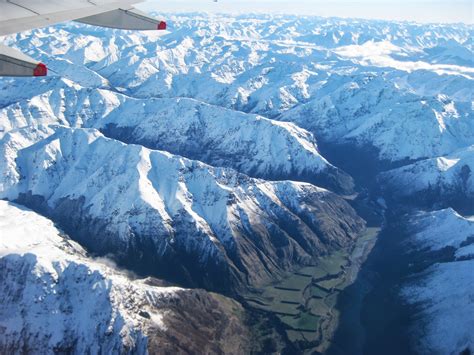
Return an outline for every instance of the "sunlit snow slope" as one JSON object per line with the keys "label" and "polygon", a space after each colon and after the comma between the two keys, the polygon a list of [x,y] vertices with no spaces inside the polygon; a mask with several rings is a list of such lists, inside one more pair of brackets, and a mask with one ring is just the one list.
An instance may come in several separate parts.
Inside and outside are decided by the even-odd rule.
{"label": "sunlit snow slope", "polygon": [[[1,197],[19,201],[50,216],[91,250],[104,254],[113,252],[123,262],[139,271],[166,277],[192,285],[202,285],[223,291],[272,279],[295,263],[309,262],[319,255],[350,244],[364,224],[348,204],[335,194],[306,183],[284,182],[269,182],[253,179],[229,169],[216,168],[164,152],[150,150],[137,145],[130,145],[105,137],[94,129],[74,129],[50,126],[51,135],[28,127],[8,134],[2,139],[5,155],[4,160]],[[41,134],[48,136],[32,144]]]}

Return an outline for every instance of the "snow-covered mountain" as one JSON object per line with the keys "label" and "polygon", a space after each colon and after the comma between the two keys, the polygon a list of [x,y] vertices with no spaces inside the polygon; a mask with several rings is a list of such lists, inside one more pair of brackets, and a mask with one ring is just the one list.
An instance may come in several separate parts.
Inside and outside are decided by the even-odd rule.
{"label": "snow-covered mountain", "polygon": [[128,273],[116,269],[108,259],[91,259],[82,247],[70,239],[55,227],[52,222],[28,209],[0,200],[0,296],[2,300],[0,307],[0,352],[6,354],[46,354],[62,352],[76,354],[95,353],[159,353],[175,352],[181,347],[193,351],[216,351],[237,354],[247,347],[247,330],[240,316],[243,310],[236,302],[198,290],[188,290],[175,287],[165,287],[158,279],[136,279]]}
{"label": "snow-covered mountain", "polygon": [[27,100],[11,103],[14,97],[21,97],[25,89],[23,83],[17,86],[9,86],[8,96],[4,98],[4,106],[0,111],[0,132],[31,125],[60,123],[72,127],[91,127],[98,128],[108,136],[129,143],[141,144],[150,148],[163,150],[193,159],[199,160],[215,166],[230,167],[251,176],[270,179],[290,179],[310,182],[346,194],[352,193],[353,183],[350,176],[333,166],[319,153],[315,139],[311,134],[293,124],[270,120],[256,115],[252,115],[202,103],[192,99],[183,98],[173,99],[136,99],[107,90],[84,88],[67,80],[62,80],[53,83],[47,80],[32,90],[36,93]]}
{"label": "snow-covered mountain", "polygon": [[279,119],[292,122],[313,132],[324,140],[336,143],[348,143],[353,142],[358,145],[376,148],[380,159],[394,161],[430,158],[450,153],[462,147],[468,146],[474,142],[474,116],[470,102],[456,102],[444,95],[422,97],[410,92],[401,92],[392,80],[376,74],[361,74],[357,75],[333,75],[317,93],[314,99],[282,114]]}
{"label": "snow-covered mountain", "polygon": [[[165,277],[191,285],[198,285],[223,291],[272,280],[284,271],[311,261],[317,256],[339,247],[349,246],[365,225],[346,202],[333,193],[306,183],[285,182],[269,182],[253,179],[229,169],[216,168],[164,152],[151,150],[137,145],[129,145],[103,136],[96,130],[49,126],[50,133],[30,127],[10,132],[2,140],[2,149],[5,153],[0,197],[18,201],[45,213],[89,249],[101,254],[115,254],[118,260],[139,271]],[[47,136],[32,145],[23,142],[31,135],[31,143],[43,134]]]}
{"label": "snow-covered mountain", "polygon": [[[427,253],[443,253],[450,256],[449,261],[434,263],[423,271],[412,276],[403,289],[402,295],[408,303],[414,305],[419,313],[412,316],[417,321],[412,330],[412,339],[419,354],[459,354],[474,347],[474,336],[472,332],[474,325],[474,292],[473,288],[474,278],[474,221],[462,217],[451,209],[447,209],[428,213],[421,213],[413,217],[411,223],[412,236],[408,241],[411,250],[423,251]],[[429,260],[429,256],[422,259]]]}
{"label": "snow-covered mountain", "polygon": [[155,149],[165,150],[175,154],[202,161],[215,166],[230,167],[250,176],[275,180],[290,179],[311,182],[338,192],[349,194],[353,191],[353,182],[350,176],[330,164],[318,151],[313,135],[290,123],[274,121],[258,116],[246,114],[212,106],[192,99],[173,99],[124,100],[119,107],[93,126],[98,127],[107,135],[126,142],[139,144]]}
{"label": "snow-covered mountain", "polygon": [[474,146],[470,146],[443,157],[440,157],[424,160],[379,174],[379,181],[383,189],[390,191],[392,196],[396,199],[404,198],[419,199],[423,200],[428,204],[436,203],[436,201],[443,200],[453,203],[461,203],[472,210],[474,203]]}
{"label": "snow-covered mountain", "polygon": [[[425,25],[377,21],[325,19],[311,17],[267,16],[169,15],[171,33],[163,36],[147,33],[129,33],[68,24],[6,37],[6,42],[48,63],[53,70],[83,86],[122,92],[134,98],[191,98],[208,104],[291,122],[310,131],[318,138],[337,143],[351,143],[376,149],[381,159],[400,161],[443,156],[473,144],[474,128],[472,110],[474,79],[472,38],[474,31],[470,25]],[[20,94],[6,93],[1,105],[18,102],[13,97],[28,99],[39,94],[30,88]],[[4,83],[10,88],[23,87],[20,80]],[[199,158],[213,165],[216,159],[206,160],[201,154]]]}
{"label": "snow-covered mountain", "polygon": [[[208,103],[253,113],[275,116],[311,98],[332,74],[352,74],[365,71],[390,74],[409,80],[421,72],[434,74],[429,82],[417,81],[420,86],[451,80],[452,86],[464,91],[464,101],[472,101],[472,91],[465,84],[473,79],[472,64],[454,60],[459,56],[465,60],[472,54],[472,26],[460,25],[445,26],[354,20],[264,16],[243,16],[239,17],[198,15],[178,16],[169,14],[170,33],[164,36],[148,33],[129,33],[121,31],[98,29],[75,24],[69,24],[8,37],[6,41],[47,62],[53,70],[89,87],[106,85],[123,90],[135,97],[191,97]],[[452,57],[449,63],[440,59],[437,48],[444,48]],[[447,94],[438,86],[436,94]]]}

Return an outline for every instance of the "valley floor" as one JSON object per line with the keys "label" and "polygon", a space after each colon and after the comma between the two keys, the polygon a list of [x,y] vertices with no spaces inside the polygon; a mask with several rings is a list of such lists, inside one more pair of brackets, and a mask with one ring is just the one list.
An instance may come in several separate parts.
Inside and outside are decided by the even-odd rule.
{"label": "valley floor", "polygon": [[379,354],[382,348],[384,354],[413,354],[406,329],[409,313],[399,296],[397,287],[404,275],[404,271],[401,270],[406,263],[401,245],[403,233],[402,229],[393,218],[392,212],[388,211],[386,222],[372,251],[363,265],[355,281],[340,298],[337,307],[342,315],[342,320],[333,340],[333,344],[327,353],[336,355],[349,354]]}
{"label": "valley floor", "polygon": [[370,227],[361,234],[352,248],[339,251],[321,258],[316,265],[304,267],[287,275],[280,282],[256,289],[250,294],[245,297],[245,302],[248,307],[266,311],[277,319],[295,351],[302,354],[324,353],[331,347],[334,333],[338,329],[341,317],[345,316],[338,307],[339,300],[357,279],[360,268],[370,253],[376,241],[380,231],[380,227]]}

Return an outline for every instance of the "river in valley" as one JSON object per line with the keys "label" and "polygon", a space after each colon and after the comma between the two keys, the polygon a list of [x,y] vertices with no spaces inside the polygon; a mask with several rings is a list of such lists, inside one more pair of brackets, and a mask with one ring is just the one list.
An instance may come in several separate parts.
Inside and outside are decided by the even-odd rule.
{"label": "river in valley", "polygon": [[[377,164],[371,153],[362,151],[360,160],[367,166],[351,165],[354,159],[347,159],[347,146],[332,151],[325,146],[323,153],[331,158],[333,163],[347,171],[355,178],[359,193],[346,199],[367,222],[368,228],[351,250],[344,250],[323,258],[319,264],[299,270],[278,283],[259,290],[246,298],[247,305],[268,312],[286,335],[286,341],[291,345],[279,353],[290,354],[370,355],[410,355],[416,353],[412,346],[411,331],[415,316],[419,310],[407,304],[400,296],[400,292],[408,277],[437,260],[425,260],[420,253],[408,251],[405,242],[410,236],[407,228],[408,218],[417,212],[416,208],[393,202],[388,206],[377,190],[375,177],[379,171],[389,167]],[[442,259],[448,256],[438,255]]]}
{"label": "river in valley", "polygon": [[379,161],[374,150],[343,145],[339,146],[329,145],[323,142],[320,146],[322,151],[330,160],[353,176],[359,191],[359,197],[350,203],[366,221],[369,227],[380,227],[381,230],[376,239],[375,244],[358,270],[356,278],[353,283],[338,295],[337,303],[335,307],[341,316],[326,353],[332,355],[408,355],[415,354],[410,344],[410,316],[413,310],[403,302],[399,295],[401,283],[411,272],[410,266],[411,261],[404,249],[403,242],[408,236],[406,229],[406,215],[414,212],[410,209],[397,206],[386,207],[384,200],[377,190],[376,176],[381,171],[394,167],[388,162]]}
{"label": "river in valley", "polygon": [[[245,297],[246,305],[251,309],[267,312],[278,324],[278,328],[283,332],[289,345],[286,354],[312,354],[325,353],[333,348],[334,336],[338,334],[338,330],[344,325],[347,311],[344,307],[340,307],[341,299],[345,298],[346,293],[352,293],[353,285],[357,283],[360,278],[359,273],[376,242],[381,229],[379,225],[370,224],[365,232],[360,235],[353,247],[347,250],[341,250],[320,258],[316,265],[304,267],[289,274],[276,284],[271,284],[256,290]],[[357,307],[360,309],[363,292],[361,292]],[[357,308],[352,308],[352,312]]]}
{"label": "river in valley", "polygon": [[411,349],[409,335],[411,310],[399,296],[400,287],[401,283],[410,272],[409,266],[411,262],[403,249],[402,242],[407,236],[404,230],[403,225],[399,224],[399,213],[387,211],[384,226],[372,251],[362,266],[354,283],[339,296],[337,307],[342,315],[339,326],[335,333],[332,344],[327,353],[333,355],[355,355],[359,354],[374,355],[384,354],[391,355],[409,355],[415,352]]}

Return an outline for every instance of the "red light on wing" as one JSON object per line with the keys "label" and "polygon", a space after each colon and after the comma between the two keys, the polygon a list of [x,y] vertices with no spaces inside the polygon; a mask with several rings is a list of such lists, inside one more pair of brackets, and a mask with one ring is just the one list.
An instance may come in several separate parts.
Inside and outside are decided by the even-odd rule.
{"label": "red light on wing", "polygon": [[41,63],[39,63],[35,68],[33,71],[33,75],[36,76],[46,76],[47,74],[47,68],[45,64]]}
{"label": "red light on wing", "polygon": [[165,21],[162,21],[158,24],[157,29],[158,30],[165,30],[167,29],[167,25]]}

